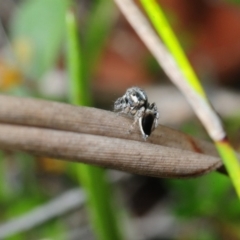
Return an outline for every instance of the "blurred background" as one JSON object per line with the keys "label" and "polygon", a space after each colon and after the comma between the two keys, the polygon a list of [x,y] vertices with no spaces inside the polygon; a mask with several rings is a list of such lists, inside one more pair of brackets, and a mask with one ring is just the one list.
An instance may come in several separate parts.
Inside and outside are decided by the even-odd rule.
{"label": "blurred background", "polygon": [[[180,130],[202,139],[208,139],[207,135],[183,96],[173,85],[111,0],[80,0],[76,1],[60,0],[1,0],[0,6],[0,93],[26,97],[32,97],[64,102],[68,102],[68,78],[66,70],[66,34],[65,18],[66,10],[73,4],[78,20],[81,44],[85,63],[85,76],[90,81],[94,107],[112,110],[114,101],[125,92],[126,88],[133,86],[139,86],[145,89],[151,102],[156,102],[160,113],[160,123]],[[226,176],[216,173],[190,180],[156,179],[113,171],[109,171],[109,180],[114,187],[113,198],[117,198],[118,211],[123,219],[121,229],[127,239],[135,240],[192,239],[204,240],[227,239],[240,240],[240,205],[229,180]],[[85,239],[96,239],[89,222],[88,214],[84,206],[86,196],[79,186],[77,175],[73,164],[67,164],[63,161],[37,157],[9,151],[0,153],[0,239]],[[235,149],[240,150],[240,94],[240,0],[234,0],[159,0],[173,28],[216,109],[222,117]]]}

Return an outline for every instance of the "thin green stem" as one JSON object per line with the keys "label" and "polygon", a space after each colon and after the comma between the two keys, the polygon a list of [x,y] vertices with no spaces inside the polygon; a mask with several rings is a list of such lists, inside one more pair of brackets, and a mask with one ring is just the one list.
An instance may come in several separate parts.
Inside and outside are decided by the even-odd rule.
{"label": "thin green stem", "polygon": [[73,12],[69,10],[66,15],[67,31],[67,41],[68,45],[67,56],[67,64],[69,76],[69,92],[70,102],[73,104],[77,105],[88,106],[92,105],[91,103],[91,99],[89,87],[89,82],[87,79],[83,79],[82,74],[83,76],[83,62],[82,55],[79,42],[79,37],[77,29],[77,26]]}
{"label": "thin green stem", "polygon": [[236,161],[237,157],[235,152],[232,147],[229,143],[228,141],[218,141],[220,142],[215,142],[215,145],[220,155],[221,156],[228,173],[229,173],[230,177],[231,178],[236,190],[238,196],[240,199],[240,165],[238,161]]}
{"label": "thin green stem", "polygon": [[[201,84],[178,41],[159,4],[154,0],[140,0],[152,24],[163,41],[179,67],[184,76],[183,81],[185,80],[193,90],[195,94],[200,96],[200,100],[203,104],[196,103],[196,106],[202,107],[202,111],[205,115],[207,117],[211,120],[210,115],[212,116],[220,122],[221,121],[209,104],[207,97]],[[227,140],[217,139],[213,139],[220,155],[225,165],[234,186],[240,199],[240,165],[234,150],[231,146]],[[211,128],[205,125],[206,129],[209,131],[208,133],[212,136],[210,132]],[[219,131],[218,126],[213,126],[217,132]]]}
{"label": "thin green stem", "polygon": [[[92,223],[98,239],[101,240],[114,240],[112,239],[120,240],[121,238],[120,232],[118,228],[116,213],[112,204],[112,199],[110,186],[107,181],[105,171],[100,168],[82,164],[78,164],[77,168],[81,183],[87,193],[89,210],[91,217]],[[79,42],[78,29],[74,13],[70,10],[66,13],[67,37],[68,46],[67,55],[67,61],[70,80],[70,102],[75,105],[90,106],[91,104],[91,99],[89,87],[89,81],[85,78],[83,73],[84,65],[83,57]]]}

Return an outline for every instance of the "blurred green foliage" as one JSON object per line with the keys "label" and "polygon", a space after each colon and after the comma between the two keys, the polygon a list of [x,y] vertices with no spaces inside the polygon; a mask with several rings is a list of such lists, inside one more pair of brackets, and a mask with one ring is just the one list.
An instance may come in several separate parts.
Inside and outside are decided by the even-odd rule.
{"label": "blurred green foliage", "polygon": [[[47,195],[39,181],[38,175],[36,171],[36,163],[37,159],[35,157],[22,153],[0,152],[0,221],[3,222],[7,219],[13,219],[17,217],[23,215],[32,210],[36,207],[50,200],[50,196]],[[33,239],[37,239],[36,236],[40,238],[52,237],[54,239],[65,239],[60,237],[64,235],[65,227],[60,220],[52,220],[30,231],[17,234],[17,235],[6,238],[6,239],[11,240]]]}
{"label": "blurred green foliage", "polygon": [[[195,233],[192,233],[190,238],[183,238],[186,239],[196,239],[203,240],[208,239],[213,240],[218,239],[222,239],[224,229],[230,229],[226,236],[231,236],[233,233],[233,239],[240,239],[240,230],[238,226],[240,225],[240,205],[238,200],[232,187],[230,179],[222,174],[218,173],[213,173],[194,179],[185,179],[181,180],[171,179],[167,181],[171,190],[172,210],[177,217],[185,222],[190,222],[196,220],[202,221],[203,225],[199,225],[199,227]],[[230,138],[235,146],[239,149],[239,144],[238,142],[240,130],[239,123],[239,115],[237,114],[223,120]],[[200,126],[198,121],[192,121],[184,124],[181,128],[181,130],[193,136],[203,139],[209,139],[204,129]],[[208,227],[204,227],[206,223]]]}
{"label": "blurred green foliage", "polygon": [[[186,230],[184,237],[179,239],[194,239],[202,240],[232,239],[229,237],[233,235],[233,239],[239,239],[240,235],[240,231],[239,227],[240,221],[240,206],[239,201],[236,197],[229,178],[219,173],[212,173],[196,179],[172,180],[174,179],[168,180],[169,187],[171,188],[171,206],[175,216],[182,222],[189,224],[189,229]],[[227,228],[229,232],[225,232]],[[224,238],[225,235],[228,238]]]}
{"label": "blurred green foliage", "polygon": [[17,54],[18,60],[22,68],[27,76],[33,79],[38,79],[55,64],[57,57],[59,56],[60,46],[62,42],[65,29],[65,24],[64,19],[66,10],[69,5],[69,0],[31,0],[27,0],[22,2],[22,3],[18,8],[12,19],[10,30],[11,30],[11,36],[15,50]]}
{"label": "blurred green foliage", "polygon": [[[212,217],[216,216],[225,218],[228,214],[228,217],[237,217],[240,212],[240,207],[239,203],[234,215],[229,215],[229,211],[231,208],[230,203],[235,200],[233,199],[234,193],[231,187],[230,180],[225,176],[221,174],[217,173],[211,173],[209,175],[194,179],[178,180],[169,180],[171,187],[175,188],[174,195],[175,200],[173,204],[175,211],[178,215],[182,217],[186,217],[203,216]],[[226,202],[229,203],[226,207]],[[220,212],[219,209],[223,209]]]}

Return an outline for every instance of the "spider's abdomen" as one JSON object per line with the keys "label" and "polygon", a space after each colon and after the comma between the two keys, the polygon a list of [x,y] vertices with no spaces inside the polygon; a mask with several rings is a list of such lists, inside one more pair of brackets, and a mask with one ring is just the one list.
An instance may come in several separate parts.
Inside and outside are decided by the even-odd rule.
{"label": "spider's abdomen", "polygon": [[156,117],[152,114],[146,114],[142,119],[141,126],[142,124],[142,129],[145,134],[145,135],[150,136],[150,135],[152,131],[153,126],[155,118]]}

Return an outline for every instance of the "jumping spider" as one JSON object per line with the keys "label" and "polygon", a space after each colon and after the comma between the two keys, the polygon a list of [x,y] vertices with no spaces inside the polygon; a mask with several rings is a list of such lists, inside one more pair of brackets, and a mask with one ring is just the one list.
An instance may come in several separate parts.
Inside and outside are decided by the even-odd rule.
{"label": "jumping spider", "polygon": [[121,97],[116,100],[114,104],[114,111],[118,112],[119,114],[123,113],[134,117],[134,121],[131,127],[130,131],[132,130],[137,122],[138,120],[140,129],[142,136],[145,140],[149,137],[153,130],[157,127],[158,123],[159,115],[156,104],[154,103],[150,104],[148,101],[148,98],[145,92],[141,89],[137,87],[133,87],[128,89],[127,89],[126,93]]}

